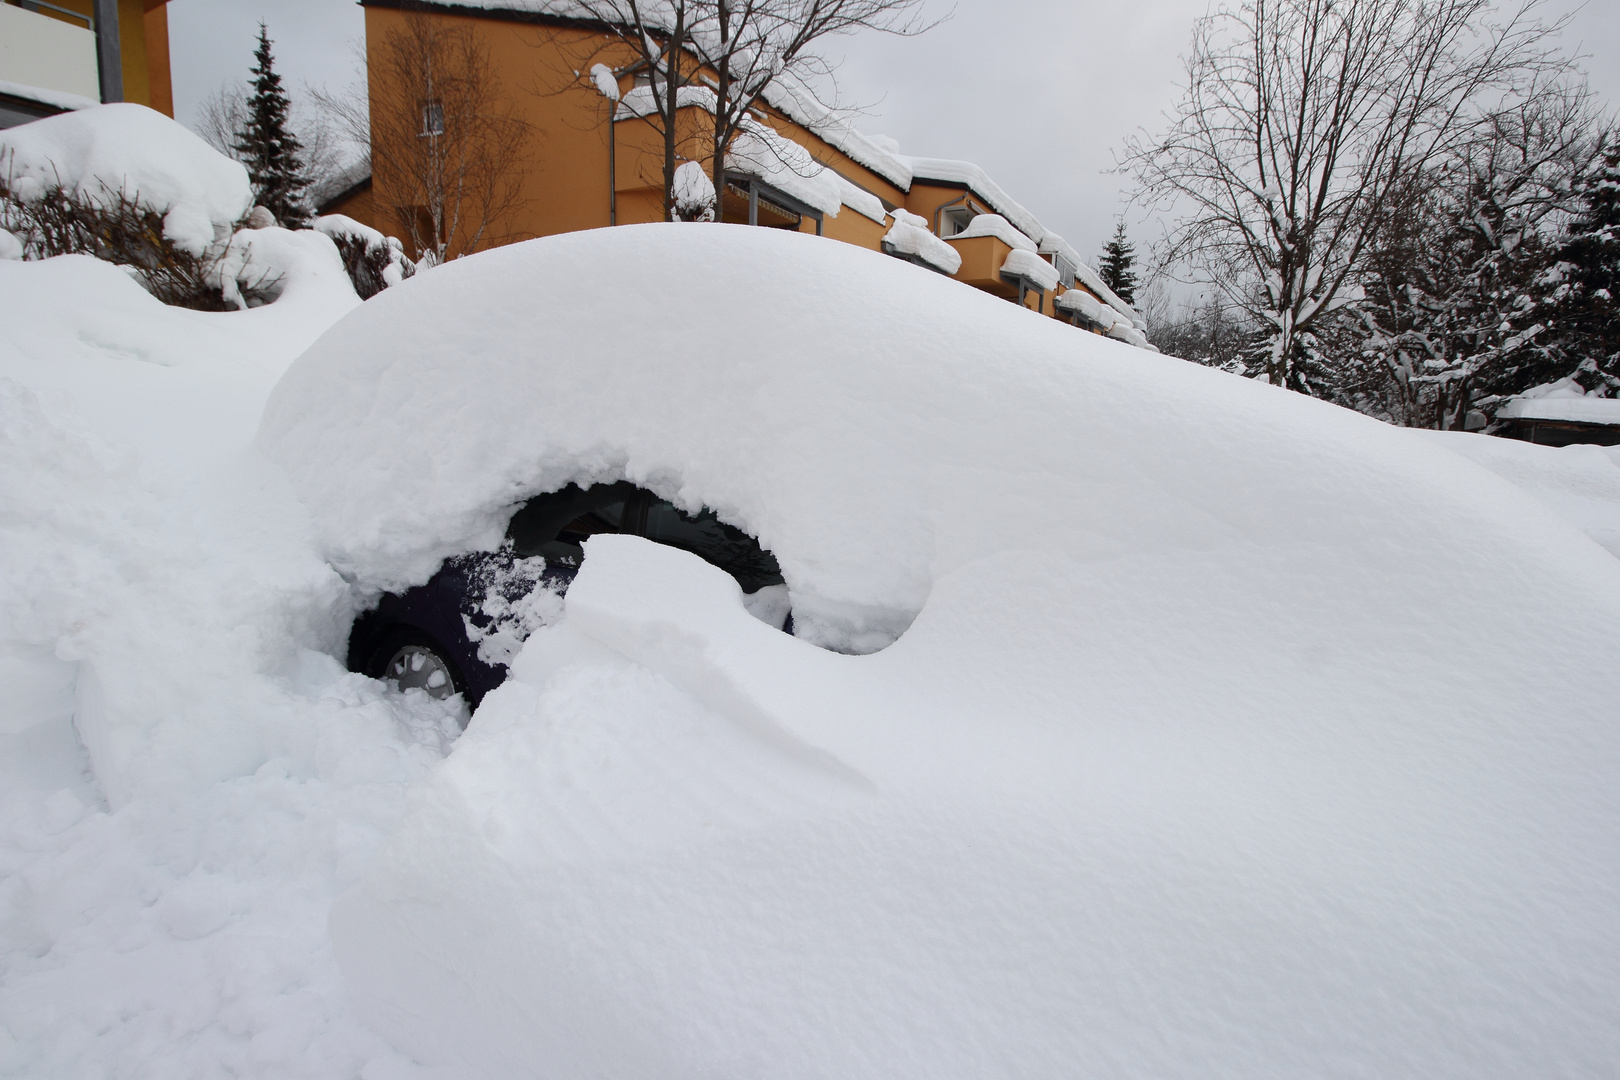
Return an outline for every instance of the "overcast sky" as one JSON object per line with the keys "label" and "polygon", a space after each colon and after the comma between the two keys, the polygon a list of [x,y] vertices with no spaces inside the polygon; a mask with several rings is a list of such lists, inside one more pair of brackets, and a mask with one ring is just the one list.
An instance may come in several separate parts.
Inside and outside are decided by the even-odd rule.
{"label": "overcast sky", "polygon": [[[1208,11],[1211,0],[958,0],[929,0],[930,12],[951,17],[919,38],[866,35],[840,41],[839,103],[864,106],[857,127],[897,138],[904,153],[975,160],[1013,196],[1090,258],[1124,211],[1123,178],[1110,172],[1124,136],[1140,128],[1156,129],[1174,102],[1194,19]],[[349,0],[170,0],[169,13],[177,116],[190,123],[200,100],[229,79],[246,79],[259,19],[268,24],[280,70],[295,91],[305,82],[336,89],[355,80],[352,43],[363,37],[362,11]],[[1573,13],[1564,45],[1592,57],[1584,62],[1594,87],[1612,108],[1620,97],[1620,0],[1548,0],[1548,14]],[[1146,243],[1156,235],[1156,227],[1127,214],[1131,235]]]}

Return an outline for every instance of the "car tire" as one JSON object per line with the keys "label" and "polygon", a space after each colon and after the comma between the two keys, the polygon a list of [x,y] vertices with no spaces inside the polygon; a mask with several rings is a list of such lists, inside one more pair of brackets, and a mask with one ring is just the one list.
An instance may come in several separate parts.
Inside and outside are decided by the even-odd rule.
{"label": "car tire", "polygon": [[[401,690],[420,689],[437,699],[444,699],[456,694],[467,694],[467,682],[449,651],[431,636],[415,627],[395,625],[381,635],[369,658],[365,672],[370,677],[395,683]],[[442,673],[443,679],[434,680],[437,673]]]}

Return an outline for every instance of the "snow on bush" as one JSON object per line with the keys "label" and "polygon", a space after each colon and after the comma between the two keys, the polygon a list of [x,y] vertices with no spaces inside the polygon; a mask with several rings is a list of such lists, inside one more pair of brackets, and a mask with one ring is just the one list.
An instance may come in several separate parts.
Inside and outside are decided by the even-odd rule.
{"label": "snow on bush", "polygon": [[313,230],[290,230],[274,226],[237,231],[212,270],[225,300],[240,309],[256,307],[276,301],[291,289],[314,293],[327,292],[341,304],[343,299],[356,296],[339,248],[329,235]]}
{"label": "snow on bush", "polygon": [[697,162],[685,162],[678,167],[675,172],[673,193],[674,211],[678,219],[684,221],[713,221],[715,217],[716,195],[712,181],[703,166]]}
{"label": "snow on bush", "polygon": [[343,215],[334,214],[317,217],[310,225],[313,229],[331,238],[336,245],[356,293],[364,300],[383,290],[416,273],[416,265],[405,255],[401,241]]}
{"label": "snow on bush", "polygon": [[[443,767],[417,787],[399,831],[332,913],[333,951],[365,1015],[415,1060],[470,1075],[692,1076],[781,1071],[807,1076],[951,1075],[1343,1076],[1597,1074],[1620,1054],[1620,999],[1601,991],[1620,956],[1613,915],[1620,808],[1610,777],[1620,762],[1620,562],[1534,500],[1445,448],[1320,402],[1091,336],[870,251],[774,230],[642,226],[553,237],[477,255],[390,290],[336,326],[291,368],[269,403],[257,442],[305,501],[320,548],[363,588],[424,579],[447,552],[496,542],[510,509],[533,492],[625,477],[754,532],[783,564],[801,641],[750,618],[734,581],[691,556],[626,537],[593,538],[559,624],[536,630]],[[630,308],[595,283],[631,265],[641,282]]]}
{"label": "snow on bush", "polygon": [[157,111],[137,104],[121,103],[93,107],[49,117],[0,132],[0,178],[14,199],[27,205],[58,188],[92,205],[111,206],[122,196],[160,214],[164,236],[183,251],[199,257],[226,244],[234,226],[252,207],[252,194],[245,166],[218,153],[198,136]]}

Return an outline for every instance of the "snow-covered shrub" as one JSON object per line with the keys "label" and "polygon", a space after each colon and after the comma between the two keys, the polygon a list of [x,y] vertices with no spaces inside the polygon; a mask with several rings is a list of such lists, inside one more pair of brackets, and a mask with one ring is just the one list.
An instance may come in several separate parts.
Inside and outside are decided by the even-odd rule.
{"label": "snow-covered shrub", "polygon": [[355,291],[362,299],[367,299],[386,288],[414,275],[417,267],[404,253],[401,242],[344,215],[335,214],[318,217],[311,226],[332,239],[336,245]]}
{"label": "snow-covered shrub", "polygon": [[24,258],[40,259],[69,254],[87,254],[137,270],[136,278],[162,302],[203,310],[226,310],[229,306],[213,281],[212,267],[218,255],[198,255],[178,245],[165,231],[163,213],[143,204],[130,192],[106,187],[93,196],[58,183],[40,187],[0,174],[0,225],[18,235]]}
{"label": "snow-covered shrub", "polygon": [[46,258],[64,254],[84,253],[134,268],[143,284],[163,302],[207,310],[225,309],[227,301],[211,283],[213,264],[224,252],[236,227],[253,205],[246,170],[174,121],[142,105],[111,104],[54,116],[0,132],[0,227],[16,233],[27,258]]}
{"label": "snow-covered shrub", "polygon": [[713,183],[701,164],[694,161],[684,163],[675,170],[673,193],[673,209],[675,217],[682,221],[714,221],[716,214],[717,199]]}

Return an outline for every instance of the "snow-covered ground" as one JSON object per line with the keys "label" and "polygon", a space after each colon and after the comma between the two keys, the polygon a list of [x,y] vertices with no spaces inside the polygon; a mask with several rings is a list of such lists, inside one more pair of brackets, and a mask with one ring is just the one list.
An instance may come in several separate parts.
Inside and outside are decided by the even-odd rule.
{"label": "snow-covered ground", "polygon": [[[336,264],[306,251],[280,300],[253,310],[210,315],[161,307],[117,270],[83,257],[0,268],[0,1075],[340,1077],[685,1076],[1603,1077],[1620,1057],[1620,792],[1620,575],[1616,454],[1398,431],[1316,402],[1081,333],[892,259],[828,241],[737,227],[677,224],[577,234],[514,246],[428,271],[359,306]],[[625,477],[750,529],[781,559],[804,640],[749,618],[730,578],[685,554],[624,536],[594,539],[561,622],[538,632],[459,738],[456,711],[345,672],[336,659],[355,604],[377,589],[423,579],[447,551],[495,541],[509,508],[535,490]]]}

